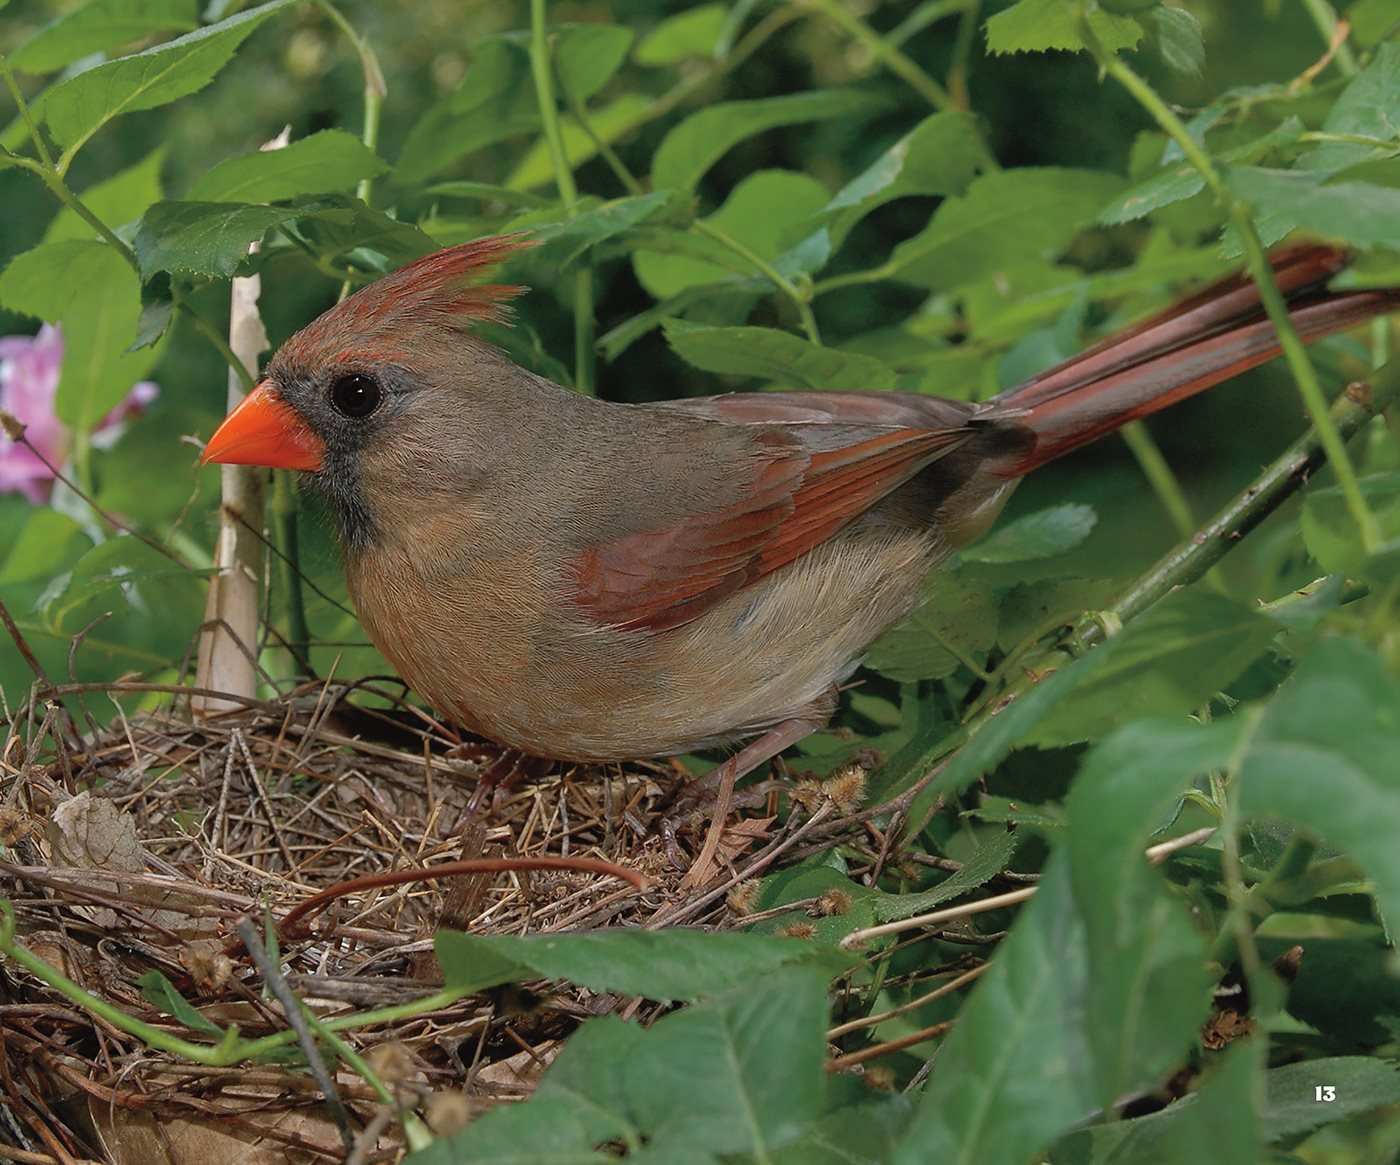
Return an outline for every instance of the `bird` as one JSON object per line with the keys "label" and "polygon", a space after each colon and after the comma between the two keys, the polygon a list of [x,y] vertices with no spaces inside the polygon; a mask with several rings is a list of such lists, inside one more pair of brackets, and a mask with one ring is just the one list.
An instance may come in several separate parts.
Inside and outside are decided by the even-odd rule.
{"label": "bird", "polygon": [[[716,770],[718,828],[735,781],[829,722],[839,686],[852,675],[873,641],[920,606],[929,574],[988,529],[1023,475],[1093,440],[1273,358],[1281,349],[1256,287],[1243,273],[1228,277],[1045,372],[980,402],[901,392],[775,391],[626,404],[576,393],[517,365],[473,326],[509,320],[509,302],[525,289],[482,282],[484,275],[530,243],[516,234],[446,247],[380,278],[329,309],[279,347],[256,385],[209,438],[202,461],[298,470],[325,497],[338,525],[347,587],[369,639],[429,706],[473,732],[537,757],[602,763],[739,746]],[[1328,291],[1350,255],[1328,244],[1301,244],[1271,257],[1273,276],[1301,340],[1310,341],[1400,307],[1400,289]],[[714,854],[714,827],[701,854]]]}

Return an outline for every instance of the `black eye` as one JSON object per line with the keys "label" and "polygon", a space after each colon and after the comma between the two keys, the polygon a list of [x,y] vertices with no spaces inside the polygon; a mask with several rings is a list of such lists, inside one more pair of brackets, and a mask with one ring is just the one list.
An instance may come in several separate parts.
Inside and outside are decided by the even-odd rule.
{"label": "black eye", "polygon": [[333,383],[330,393],[330,399],[334,408],[344,416],[352,418],[363,418],[374,412],[381,402],[383,394],[379,384],[371,377],[363,374],[351,374],[340,377]]}

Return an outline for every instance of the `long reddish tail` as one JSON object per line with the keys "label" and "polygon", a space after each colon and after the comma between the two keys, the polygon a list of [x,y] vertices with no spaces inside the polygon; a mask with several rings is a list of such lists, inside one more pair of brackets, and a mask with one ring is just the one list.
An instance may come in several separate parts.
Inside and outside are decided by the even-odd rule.
{"label": "long reddish tail", "polygon": [[[1009,469],[1008,476],[1022,474],[1132,421],[1146,416],[1270,360],[1281,352],[1274,329],[1264,313],[1257,287],[1242,272],[1221,281],[1161,313],[1111,337],[1052,370],[1005,391],[996,400],[999,405],[1027,410],[1019,420],[1037,435],[1035,445]],[[1400,288],[1328,292],[1325,284],[1348,264],[1349,255],[1342,248],[1305,246],[1277,253],[1272,259],[1273,272],[1300,338],[1306,343],[1400,307]]]}

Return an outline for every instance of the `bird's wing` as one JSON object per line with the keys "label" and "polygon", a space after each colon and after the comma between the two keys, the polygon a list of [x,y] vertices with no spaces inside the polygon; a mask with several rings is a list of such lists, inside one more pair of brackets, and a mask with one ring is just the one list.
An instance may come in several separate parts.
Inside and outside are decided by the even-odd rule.
{"label": "bird's wing", "polygon": [[751,450],[712,507],[668,521],[660,527],[629,531],[575,555],[570,563],[577,601],[590,619],[601,625],[658,631],[688,623],[733,591],[797,559],[851,522],[929,463],[962,445],[975,431],[973,405],[940,401],[939,419],[901,403],[882,410],[873,394],[798,393],[719,397],[687,401],[666,408],[741,427]]}

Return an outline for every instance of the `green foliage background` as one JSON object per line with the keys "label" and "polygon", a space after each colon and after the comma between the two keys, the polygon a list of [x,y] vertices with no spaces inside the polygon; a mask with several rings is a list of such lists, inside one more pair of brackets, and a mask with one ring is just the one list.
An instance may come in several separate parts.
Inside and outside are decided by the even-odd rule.
{"label": "green foliage background", "polygon": [[[543,10],[519,4],[197,5],[191,0],[92,0],[82,7],[13,1],[0,12],[0,46],[37,122],[43,153],[13,103],[0,136],[0,333],[61,320],[70,346],[57,409],[76,431],[69,472],[87,494],[184,561],[117,535],[63,487],[47,508],[0,496],[0,592],[52,676],[177,678],[202,612],[218,479],[197,467],[197,445],[223,414],[227,276],[259,269],[273,346],[355,286],[440,245],[521,228],[543,241],[503,275],[531,286],[514,328],[491,334],[519,360],[573,387],[624,401],[769,387],[848,387],[987,396],[1239,262],[1255,231],[1269,245],[1299,230],[1357,247],[1356,280],[1394,283],[1400,268],[1400,51],[1392,2],[1356,0],[1332,53],[1329,6],[1198,0],[1183,7],[1064,0],[670,5],[637,2],[550,4],[547,51],[530,47]],[[1253,479],[1307,424],[1287,368],[1261,369],[1152,421],[1149,436],[1102,442],[1026,482],[1001,528],[959,558],[916,620],[875,647],[867,680],[838,715],[847,732],[806,746],[812,768],[875,749],[874,794],[889,797],[949,761],[903,822],[905,846],[965,863],[952,877],[909,861],[872,886],[851,879],[840,851],[765,880],[762,906],[798,901],[836,881],[855,897],[848,918],[824,920],[809,944],[704,946],[705,935],[660,936],[660,953],[623,934],[561,950],[445,935],[441,953],[450,984],[475,983],[484,959],[500,962],[498,981],[543,976],[693,1003],[645,1032],[603,1020],[580,1030],[534,1099],[420,1151],[416,1161],[599,1160],[607,1142],[639,1160],[1106,1162],[1185,1159],[1379,1162],[1400,1146],[1392,953],[1383,921],[1400,909],[1400,637],[1400,450],[1379,422],[1352,444],[1353,475],[1325,471],[1196,586],[1167,598],[1078,660],[1056,628],[1114,604],[1152,562]],[[843,1052],[958,1017],[927,1075],[930,1041],[888,1055],[893,1094],[820,1072],[831,977],[853,987],[843,1007],[877,1013],[919,995],[918,979],[966,949],[937,936],[840,955],[834,942],[856,925],[903,918],[975,889],[1007,867],[1043,876],[1030,905],[991,916],[984,933],[1011,926],[978,986],[841,1040]],[[279,526],[300,542],[312,667],[344,676],[385,670],[347,613],[325,517],[286,496]],[[1257,1032],[1220,1053],[1199,1046],[1213,983],[1245,979]],[[1381,325],[1310,350],[1330,390],[1385,363],[1391,334]],[[161,382],[161,398],[109,448],[90,444],[92,424],[145,375]],[[1207,824],[1220,829],[1155,872],[1140,860],[1144,846]],[[1143,1099],[1186,1064],[1197,1094],[1163,1109]],[[15,706],[32,678],[9,647],[0,652],[0,689]],[[1284,986],[1267,961],[1296,942],[1306,947],[1299,979]],[[270,622],[283,639],[299,636],[281,575]],[[388,95],[366,101],[366,64],[377,60]],[[254,151],[286,123],[294,145],[279,155]],[[294,658],[271,642],[264,662],[293,680]],[[1022,697],[996,719],[988,712],[1009,689]],[[558,105],[541,99],[541,61]]]}

